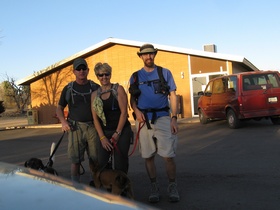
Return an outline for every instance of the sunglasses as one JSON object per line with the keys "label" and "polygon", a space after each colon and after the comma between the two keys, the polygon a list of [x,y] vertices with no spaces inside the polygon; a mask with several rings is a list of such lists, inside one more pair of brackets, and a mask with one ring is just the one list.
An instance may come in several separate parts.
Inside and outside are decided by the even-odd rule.
{"label": "sunglasses", "polygon": [[82,71],[80,70],[86,71],[88,69],[84,67],[78,67],[78,68],[74,70],[78,71]]}
{"label": "sunglasses", "polygon": [[101,74],[97,74],[98,77],[103,77],[105,75],[107,77],[111,75],[110,73],[105,73]]}

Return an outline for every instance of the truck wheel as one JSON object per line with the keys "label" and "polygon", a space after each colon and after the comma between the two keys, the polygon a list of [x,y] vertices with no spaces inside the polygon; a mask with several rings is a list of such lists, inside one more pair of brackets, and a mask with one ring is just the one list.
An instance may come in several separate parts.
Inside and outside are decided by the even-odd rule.
{"label": "truck wheel", "polygon": [[241,126],[241,122],[240,121],[237,117],[235,113],[231,108],[227,113],[227,120],[229,128],[234,129],[239,128]]}
{"label": "truck wheel", "polygon": [[198,110],[199,115],[199,119],[201,124],[207,124],[208,120],[201,109]]}

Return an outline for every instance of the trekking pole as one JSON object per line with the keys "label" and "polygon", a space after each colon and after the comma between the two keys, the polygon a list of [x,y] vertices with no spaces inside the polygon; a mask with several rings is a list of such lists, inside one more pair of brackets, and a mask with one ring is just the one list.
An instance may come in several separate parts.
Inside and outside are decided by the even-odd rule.
{"label": "trekking pole", "polygon": [[52,159],[61,142],[64,136],[65,132],[66,131],[64,131],[61,137],[55,147],[52,153],[49,158],[49,160],[46,166],[46,167],[50,166],[51,168],[53,164],[53,160]]}

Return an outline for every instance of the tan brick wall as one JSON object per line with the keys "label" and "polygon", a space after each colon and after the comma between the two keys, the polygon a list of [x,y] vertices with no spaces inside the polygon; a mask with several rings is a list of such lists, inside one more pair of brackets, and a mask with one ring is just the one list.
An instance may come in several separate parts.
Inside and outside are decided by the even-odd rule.
{"label": "tan brick wall", "polygon": [[[72,68],[72,64],[58,71],[47,76],[31,84],[31,93],[32,107],[38,109],[39,121],[41,124],[58,122],[54,117],[55,115],[55,110],[63,87],[75,79]],[[90,70],[88,78],[98,83],[98,81],[94,73],[94,65],[98,62],[108,62],[112,67],[112,77],[111,82],[115,83],[117,82],[123,86],[128,94],[128,84],[131,74],[135,71],[143,67],[142,60],[137,56],[138,47],[134,47],[116,44],[108,48],[106,48],[94,54],[89,55],[86,57]],[[183,109],[182,117],[191,117],[192,113],[191,111],[190,88],[190,82],[188,55],[173,52],[159,51],[156,57],[155,62],[156,64],[169,69],[172,73],[177,86],[177,94],[182,96],[182,111]],[[192,73],[194,74],[203,73],[220,71],[220,66],[222,66],[224,71],[227,69],[227,65],[226,61],[204,58],[196,56],[190,56]],[[181,72],[185,75],[182,79]],[[230,62],[228,67],[232,68]],[[129,112],[130,116],[132,116],[130,110]]]}
{"label": "tan brick wall", "polygon": [[[182,96],[182,101],[183,109],[182,117],[191,117],[190,85],[190,80],[188,66],[188,56],[183,54],[167,52],[158,52],[155,62],[157,64],[161,66],[169,69],[172,73],[177,87],[177,91],[176,92],[177,94]],[[181,72],[185,73],[184,74],[184,78],[181,78]]]}

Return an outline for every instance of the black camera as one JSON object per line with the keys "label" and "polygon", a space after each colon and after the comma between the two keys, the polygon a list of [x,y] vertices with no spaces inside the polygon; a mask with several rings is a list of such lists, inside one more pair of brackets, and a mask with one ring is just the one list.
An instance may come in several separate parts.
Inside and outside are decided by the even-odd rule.
{"label": "black camera", "polygon": [[165,83],[161,84],[161,88],[160,86],[161,90],[161,93],[165,95],[169,95],[169,93],[170,87]]}

